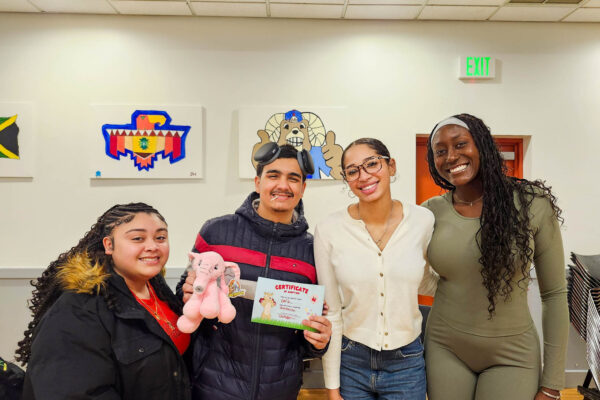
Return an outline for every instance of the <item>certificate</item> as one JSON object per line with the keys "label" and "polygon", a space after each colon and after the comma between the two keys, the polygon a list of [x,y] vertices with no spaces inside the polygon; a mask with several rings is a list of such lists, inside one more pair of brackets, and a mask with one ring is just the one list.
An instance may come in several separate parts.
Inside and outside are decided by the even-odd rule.
{"label": "certificate", "polygon": [[322,312],[324,296],[324,286],[291,282],[258,277],[251,319],[252,322],[279,326],[296,329],[309,330],[316,332],[313,328],[303,325],[302,320],[307,319],[311,315],[316,315],[321,316]]}

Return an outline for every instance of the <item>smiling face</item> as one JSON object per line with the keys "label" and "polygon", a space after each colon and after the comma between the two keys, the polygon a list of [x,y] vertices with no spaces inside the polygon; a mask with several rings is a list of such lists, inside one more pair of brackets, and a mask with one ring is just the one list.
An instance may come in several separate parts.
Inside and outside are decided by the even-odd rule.
{"label": "smiling face", "polygon": [[[359,168],[359,175],[357,179],[347,182],[350,188],[360,201],[372,201],[380,199],[383,196],[391,196],[390,187],[390,179],[396,172],[395,159],[381,159],[381,169],[373,173],[367,173],[363,168]],[[352,166],[356,167],[375,160],[380,156],[374,149],[365,144],[359,144],[351,147],[346,150],[342,162],[345,171]]]}
{"label": "smiling face", "polygon": [[441,128],[435,135],[431,144],[434,157],[435,166],[440,176],[456,187],[477,183],[480,179],[478,175],[480,166],[480,158],[478,149],[469,131],[457,125],[448,125]]}
{"label": "smiling face", "polygon": [[104,237],[103,241],[105,253],[112,256],[115,272],[123,277],[129,287],[137,286],[141,283],[143,284],[158,274],[166,263],[169,255],[169,247],[167,226],[157,215],[140,212],[129,222],[121,224],[114,228],[110,236]]}
{"label": "smiling face", "polygon": [[265,166],[260,176],[255,177],[255,190],[260,196],[260,201],[258,209],[258,214],[264,218],[275,222],[286,223],[290,223],[295,208],[301,200],[306,184],[302,179],[302,172],[296,158],[280,158]]}

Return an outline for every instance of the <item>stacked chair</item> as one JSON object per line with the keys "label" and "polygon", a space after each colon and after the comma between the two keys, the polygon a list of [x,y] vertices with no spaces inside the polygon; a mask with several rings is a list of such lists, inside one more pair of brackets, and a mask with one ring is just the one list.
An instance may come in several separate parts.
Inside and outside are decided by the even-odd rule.
{"label": "stacked chair", "polygon": [[588,388],[592,378],[594,379],[597,387],[600,382],[600,255],[586,256],[571,253],[571,260],[574,264],[569,266],[568,281],[568,300],[571,323],[579,334],[586,342],[587,351],[586,353],[589,369],[583,385],[578,387],[578,391],[583,394],[585,400],[600,400],[600,392],[596,389]]}

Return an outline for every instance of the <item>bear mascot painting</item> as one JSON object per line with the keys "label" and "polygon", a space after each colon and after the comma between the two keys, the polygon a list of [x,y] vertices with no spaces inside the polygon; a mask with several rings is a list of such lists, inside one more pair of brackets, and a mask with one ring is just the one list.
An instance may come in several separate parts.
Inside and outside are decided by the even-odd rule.
{"label": "bear mascot painting", "polygon": [[334,178],[338,180],[342,179],[341,157],[343,150],[342,146],[335,143],[335,133],[331,131],[326,132],[323,122],[318,115],[310,112],[301,112],[297,110],[291,110],[285,113],[277,113],[271,116],[263,129],[257,132],[260,141],[254,145],[251,159],[255,169],[257,164],[254,160],[254,155],[261,146],[270,141],[275,142],[280,146],[286,144],[292,145],[299,151],[306,150],[311,154],[315,168],[315,173],[308,179]]}

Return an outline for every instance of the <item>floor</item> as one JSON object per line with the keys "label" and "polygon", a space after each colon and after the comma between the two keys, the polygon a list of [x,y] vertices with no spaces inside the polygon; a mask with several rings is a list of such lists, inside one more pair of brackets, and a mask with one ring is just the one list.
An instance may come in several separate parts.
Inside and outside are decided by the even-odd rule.
{"label": "floor", "polygon": [[[327,400],[327,397],[325,389],[302,389],[298,397],[298,400]],[[576,389],[566,389],[561,393],[562,397],[562,400],[582,400],[583,396],[578,393]]]}

